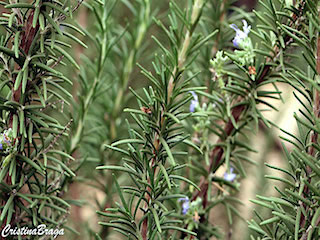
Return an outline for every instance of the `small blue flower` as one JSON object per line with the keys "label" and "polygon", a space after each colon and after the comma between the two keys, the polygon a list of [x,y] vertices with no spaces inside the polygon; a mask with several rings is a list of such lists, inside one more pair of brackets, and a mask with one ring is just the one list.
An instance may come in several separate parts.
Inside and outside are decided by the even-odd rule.
{"label": "small blue flower", "polygon": [[233,169],[234,170],[231,166],[230,171],[231,172],[225,172],[224,174],[224,178],[226,181],[230,181],[230,182],[234,181],[235,177],[236,179],[236,175],[237,174],[233,173]]}
{"label": "small blue flower", "polygon": [[7,130],[6,130],[2,133],[0,135],[0,150],[6,150],[11,148],[12,146],[13,141],[14,139],[12,137],[12,130],[11,128]]}
{"label": "small blue flower", "polygon": [[247,38],[251,28],[251,26],[248,26],[246,20],[242,20],[243,24],[243,30],[240,30],[237,25],[233,24],[230,25],[230,27],[236,31],[236,35],[233,40],[233,43],[235,47],[239,47],[240,43],[246,39]]}
{"label": "small blue flower", "polygon": [[182,207],[182,211],[183,215],[186,215],[190,207],[190,202],[188,197],[184,197],[186,198],[179,198],[178,200],[179,202],[183,202]]}
{"label": "small blue flower", "polygon": [[190,112],[194,112],[197,105],[199,104],[198,97],[194,91],[190,91],[190,92],[192,95],[194,99],[192,100],[191,101],[190,108]]}

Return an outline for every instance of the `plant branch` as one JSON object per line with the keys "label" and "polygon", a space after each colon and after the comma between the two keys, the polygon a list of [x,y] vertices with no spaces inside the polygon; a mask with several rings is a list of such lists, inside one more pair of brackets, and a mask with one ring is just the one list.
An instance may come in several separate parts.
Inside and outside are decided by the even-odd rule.
{"label": "plant branch", "polygon": [[[184,67],[187,57],[187,53],[189,50],[192,37],[194,30],[199,19],[200,18],[202,9],[205,3],[203,0],[196,0],[192,7],[192,11],[190,28],[187,30],[184,41],[181,47],[180,51],[178,51],[178,60],[177,64],[174,68],[168,83],[167,94],[167,99],[168,105],[171,100],[172,94],[176,86],[174,81],[176,75],[179,71],[182,72],[184,71]],[[148,219],[146,216],[142,224],[141,233],[143,240],[148,240]],[[153,145],[155,146],[155,153],[157,153],[160,147],[159,141],[160,139],[159,133],[155,132],[154,137],[154,141]],[[151,170],[152,168],[154,177],[158,171],[158,167],[156,164],[156,157],[154,157],[150,164]],[[163,115],[164,109],[161,110],[159,123],[161,127],[158,129],[163,129],[166,123],[164,113]],[[144,212],[146,213],[149,211],[148,206],[149,202],[152,201],[150,195],[146,193],[146,197],[147,201],[145,204]],[[147,180],[150,184],[150,175]]]}
{"label": "plant branch", "polygon": [[169,103],[171,99],[173,90],[175,85],[175,78],[177,73],[182,70],[182,69],[185,63],[187,56],[187,54],[192,37],[194,28],[198,21],[201,14],[202,9],[204,5],[205,4],[203,0],[195,0],[195,1],[192,7],[191,23],[190,28],[186,33],[183,44],[182,44],[181,48],[178,53],[178,60],[177,64],[174,68],[168,84],[168,88],[167,92],[168,92],[167,98],[167,102]]}
{"label": "plant branch", "polygon": [[[223,162],[224,149],[218,144],[211,152],[210,159],[210,164],[208,170],[208,175],[210,179],[210,175],[215,172]],[[257,86],[265,81],[271,70],[271,65],[267,64],[272,62],[279,56],[280,50],[277,45],[274,50],[274,58],[268,57],[259,77],[256,81],[257,81]],[[241,116],[249,109],[249,105],[238,105],[232,109],[232,115],[236,123],[237,123],[241,120]],[[234,131],[234,125],[230,118],[226,124],[224,130],[226,136],[224,139],[220,139],[216,142],[220,143],[228,137],[231,136]],[[202,185],[208,185],[208,181],[212,181],[209,179],[208,180],[202,179],[199,188],[202,190],[195,193],[192,200],[194,200],[199,196],[204,196],[208,194],[201,191],[208,191],[208,187]],[[293,14],[292,19],[289,25],[292,26],[297,23],[301,15],[305,5],[305,1],[302,1],[299,8],[299,15]],[[286,46],[287,46],[292,42],[292,38],[286,34],[286,37],[284,38]],[[243,100],[240,96],[236,102],[240,102]],[[203,206],[206,207],[207,201],[203,201]],[[299,26],[299,24],[296,25]]]}
{"label": "plant branch", "polygon": [[[314,89],[314,104],[313,108],[314,116],[316,119],[315,121],[320,118],[320,95],[319,91],[315,88]],[[308,154],[312,157],[315,157],[316,153],[316,148],[313,146],[318,144],[318,132],[314,131],[312,131],[310,138],[310,142],[312,143],[308,150]],[[319,79],[320,75],[320,37],[318,34],[317,42],[316,57],[315,55],[316,61],[316,65],[317,77],[315,78]],[[311,182],[311,178],[312,170],[310,166],[306,166],[306,174],[307,180],[310,184]],[[307,220],[308,216],[303,215],[302,213],[300,220],[300,226],[301,228],[305,227]],[[309,191],[309,186],[305,185],[302,193],[304,197],[308,197]],[[307,206],[304,202],[302,205],[306,210],[306,212],[309,212],[309,206]],[[303,239],[301,240],[307,239],[307,234],[304,234],[301,239]],[[320,17],[320,10],[319,12],[319,19]]]}

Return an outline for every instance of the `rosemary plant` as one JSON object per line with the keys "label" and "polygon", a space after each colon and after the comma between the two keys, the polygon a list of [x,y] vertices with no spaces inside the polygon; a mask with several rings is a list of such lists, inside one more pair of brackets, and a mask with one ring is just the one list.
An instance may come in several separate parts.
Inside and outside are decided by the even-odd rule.
{"label": "rosemary plant", "polygon": [[[200,92],[194,96],[195,111],[204,114],[203,118],[198,118],[194,125],[196,141],[201,143],[203,149],[211,151],[205,157],[207,165],[207,171],[202,165],[198,163],[198,159],[193,160],[196,172],[201,173],[206,173],[202,179],[199,186],[201,190],[194,193],[190,201],[193,202],[202,199],[202,207],[191,211],[191,216],[201,212],[198,230],[198,239],[206,239],[211,235],[207,228],[210,209],[221,203],[226,207],[226,212],[229,218],[230,228],[228,234],[230,238],[232,234],[232,214],[241,215],[231,203],[239,201],[225,192],[232,193],[232,189],[239,190],[238,172],[240,176],[246,176],[242,161],[252,161],[243,153],[253,150],[251,146],[244,143],[248,130],[254,131],[259,125],[260,120],[269,128],[274,124],[266,119],[263,114],[264,109],[258,106],[263,105],[276,110],[276,108],[264,99],[269,98],[280,99],[280,93],[275,84],[283,81],[288,82],[295,86],[290,80],[296,73],[287,73],[286,64],[296,70],[288,60],[292,58],[290,53],[296,44],[292,39],[298,39],[299,31],[303,31],[301,25],[304,14],[317,13],[315,4],[302,1],[294,5],[284,1],[270,1],[260,3],[264,6],[265,11],[254,12],[261,24],[257,25],[257,29],[251,29],[247,22],[243,19],[243,29],[234,24],[229,25],[237,33],[232,41],[235,48],[232,52],[228,51],[218,51],[215,58],[211,61],[216,87],[210,94]],[[216,144],[212,146],[208,138],[208,132],[212,132],[218,136]],[[267,84],[274,84],[275,91],[266,91],[260,88]],[[223,167],[225,163],[226,170],[222,177],[217,174],[219,168]],[[314,34],[313,24],[310,20],[306,25],[309,31]],[[273,235],[271,239],[278,239],[283,236],[290,237],[282,232],[278,235]],[[198,95],[202,95],[205,103],[201,106]],[[275,217],[269,221],[274,222],[280,217],[275,213]],[[259,231],[258,224],[249,226]],[[315,39],[311,35],[310,40],[314,45]],[[278,224],[274,229],[278,233]],[[253,39],[249,36],[255,36],[257,40]],[[310,47],[303,42],[305,48]],[[315,54],[311,50],[310,57]],[[314,145],[317,140],[313,137]],[[261,224],[268,224],[267,220]],[[317,18],[313,17],[314,24]],[[270,202],[275,201],[269,197]],[[298,76],[293,78],[297,80]]]}
{"label": "rosemary plant", "polygon": [[[319,120],[319,109],[320,104],[319,91],[320,58],[319,17],[319,11],[318,2],[306,1],[302,1],[285,9],[284,2],[281,9],[278,14],[293,15],[295,22],[289,25],[285,24],[288,18],[284,17],[278,24],[283,32],[288,35],[287,39],[292,43],[291,46],[284,49],[283,58],[287,59],[282,62],[281,67],[282,71],[281,75],[282,79],[292,86],[295,90],[294,95],[301,105],[299,112],[294,115],[300,134],[296,135],[290,133],[283,130],[288,137],[281,137],[286,141],[294,145],[294,149],[290,153],[284,145],[286,159],[288,160],[288,169],[280,168],[276,166],[268,166],[271,168],[284,173],[284,177],[267,176],[268,178],[282,182],[285,186],[283,190],[276,186],[275,188],[279,193],[279,197],[257,196],[258,200],[252,200],[253,202],[269,209],[272,211],[272,217],[265,219],[257,211],[255,220],[249,221],[249,227],[258,233],[253,239],[317,239],[320,237],[319,178],[320,176],[318,160],[319,156],[318,130]],[[296,67],[293,63],[298,57],[290,53],[293,51],[300,51],[306,64]]]}
{"label": "rosemary plant", "polygon": [[[175,151],[171,149],[185,143],[199,150],[194,144],[187,140],[188,136],[183,136],[181,121],[191,115],[183,111],[183,107],[190,99],[188,84],[195,76],[187,78],[183,74],[190,63],[196,56],[197,49],[216,33],[214,32],[206,37],[195,36],[195,30],[201,16],[205,1],[197,0],[189,7],[190,11],[180,9],[176,2],[171,2],[169,19],[171,25],[169,29],[159,20],[155,20],[167,35],[171,49],[165,48],[161,42],[155,38],[154,39],[162,51],[161,55],[156,55],[153,63],[155,75],[148,71],[141,66],[142,72],[151,82],[153,86],[143,90],[145,99],[132,89],[132,93],[136,96],[140,109],[125,109],[125,112],[129,112],[139,127],[139,132],[129,126],[129,134],[130,138],[117,141],[106,147],[121,152],[125,157],[123,166],[102,166],[96,169],[101,170],[105,169],[118,171],[127,173],[132,181],[133,186],[121,186],[115,179],[115,183],[121,201],[116,208],[109,208],[99,214],[111,218],[110,223],[101,221],[101,225],[110,226],[131,239],[162,239],[169,234],[169,230],[175,230],[194,235],[195,233],[179,226],[182,222],[174,216],[174,211],[169,210],[165,202],[175,202],[177,198],[185,197],[177,192],[177,181],[185,181],[192,184],[188,179],[175,173],[186,165],[177,163],[176,158],[180,155],[185,155],[184,152]],[[125,143],[128,147],[127,150],[117,147]],[[131,195],[127,200],[126,195]]]}
{"label": "rosemary plant", "polygon": [[[0,20],[1,28],[5,28],[5,34],[1,35],[0,43],[1,103],[0,107],[1,115],[0,129],[1,133],[0,143],[1,165],[0,177],[1,183],[1,215],[0,219],[2,227],[10,223],[14,227],[25,227],[34,228],[41,224],[45,224],[49,228],[61,228],[65,223],[71,205],[60,197],[65,190],[64,183],[66,179],[74,178],[75,174],[67,165],[75,159],[65,152],[65,146],[60,144],[62,138],[68,135],[71,119],[63,119],[63,105],[68,106],[71,94],[64,88],[73,83],[57,69],[61,65],[66,65],[66,61],[72,64],[74,70],[79,69],[78,65],[65,48],[72,47],[66,42],[68,38],[78,41],[69,31],[79,31],[71,24],[64,21],[72,17],[74,11],[80,6],[81,2],[50,2],[38,0],[33,2],[1,3],[7,11],[3,13]],[[54,112],[56,118],[51,117]],[[17,238],[22,239],[21,234]]]}
{"label": "rosemary plant", "polygon": [[[120,156],[116,152],[106,151],[104,145],[113,141],[120,136],[126,135],[127,129],[125,123],[125,118],[122,112],[124,107],[133,95],[128,94],[128,86],[133,74],[137,59],[146,46],[145,36],[151,24],[152,13],[151,10],[151,1],[141,0],[134,3],[127,1],[115,1],[91,2],[85,5],[89,9],[89,13],[95,19],[94,24],[85,31],[87,36],[86,42],[99,54],[92,54],[92,51],[85,51],[81,58],[84,66],[80,69],[80,90],[78,94],[78,100],[75,104],[75,113],[73,125],[74,133],[69,140],[70,148],[70,152],[82,159],[81,164],[77,166],[79,176],[77,179],[79,183],[93,184],[94,189],[104,192],[104,201],[95,199],[96,206],[93,208],[102,211],[110,205],[115,193],[110,186],[112,182],[111,174],[101,171],[97,172],[93,171],[87,171],[87,169],[93,169],[99,165],[105,164],[106,160],[110,163],[117,162]],[[117,9],[125,9],[125,12],[129,12],[131,19],[124,23],[125,24],[116,22],[117,15]],[[100,236],[103,238],[109,234],[108,228],[103,227],[100,232]],[[87,229],[91,235],[95,235],[94,229]],[[100,179],[107,179],[105,182]],[[81,172],[81,168],[85,169]]]}
{"label": "rosemary plant", "polygon": [[[210,61],[213,80],[213,84],[209,81],[209,88],[205,93],[201,87],[187,89],[192,95],[190,109],[194,118],[192,124],[194,131],[193,144],[200,144],[200,151],[190,150],[192,168],[186,172],[188,178],[193,177],[194,182],[201,181],[197,189],[190,188],[183,192],[190,196],[181,197],[183,221],[180,225],[183,229],[195,232],[198,239],[207,239],[213,236],[220,237],[221,233],[217,232],[214,226],[208,227],[211,209],[221,202],[225,207],[229,219],[230,229],[228,235],[231,236],[232,214],[240,215],[233,205],[238,202],[236,198],[232,197],[233,190],[239,190],[238,173],[242,176],[247,176],[242,161],[254,162],[246,156],[246,151],[255,151],[252,147],[243,141],[248,132],[257,130],[260,121],[269,128],[274,124],[265,118],[263,112],[270,109],[277,109],[265,99],[281,99],[280,93],[277,87],[276,82],[287,82],[288,77],[284,65],[292,54],[288,53],[296,44],[292,39],[301,29],[300,24],[304,16],[308,11],[305,7],[306,3],[302,1],[295,4],[281,1],[276,4],[271,1],[262,4],[266,11],[254,12],[261,24],[254,29],[245,20],[241,20],[242,28],[231,22],[226,26],[220,27],[219,35],[234,33],[233,40],[225,46],[225,50],[219,50],[215,45],[213,51],[215,57]],[[125,158],[126,163],[123,168],[113,166],[99,167],[99,169],[113,169],[121,171],[126,171],[130,174],[138,173],[136,161],[140,158],[136,156],[134,161]],[[133,143],[146,144],[142,137],[136,141],[128,139],[116,142],[109,148],[120,151],[124,150],[114,148],[120,144],[130,144],[127,152],[122,152],[132,157],[133,152],[137,152]],[[150,202],[152,198],[151,194],[143,196],[139,190],[126,187],[121,188],[117,184],[119,193],[125,192],[139,197],[138,204],[143,201]],[[135,94],[139,101],[141,109],[146,115],[152,116],[155,108],[149,107],[150,103]],[[181,55],[185,51],[183,47],[181,51],[176,51],[178,66],[171,69],[174,75],[184,61]],[[154,215],[156,228],[151,228],[160,233],[162,222],[158,211],[156,218],[154,211],[150,210],[150,215]],[[144,225],[150,226],[150,219],[142,218],[143,222],[131,227],[139,234]],[[174,77],[170,77],[168,82],[167,93],[167,102],[169,102],[172,91]],[[220,21],[225,17],[224,8],[230,4],[226,0],[220,7]],[[274,91],[266,91],[262,89],[267,83],[274,86]],[[188,45],[189,32],[186,32],[183,46]],[[147,177],[147,190],[155,188]],[[162,169],[157,172],[157,165],[152,175],[161,176]],[[225,167],[223,176],[219,176],[217,172],[221,167]],[[212,134],[217,136],[216,145],[211,143]],[[179,238],[188,238],[189,232],[184,231]],[[141,190],[141,183],[132,177],[137,187]],[[141,122],[135,117],[140,127],[144,127],[145,119]],[[175,163],[175,156],[168,154],[168,159]],[[147,203],[143,211],[145,216],[148,212]],[[164,173],[163,181],[171,178],[169,173],[167,178]],[[115,218],[113,214],[103,213],[107,216]],[[135,204],[133,196],[129,204]],[[239,19],[239,15],[235,14],[233,19]],[[122,214],[126,215],[126,210],[122,208]],[[126,231],[122,226],[117,230]],[[152,167],[154,165],[152,157],[150,159]],[[148,100],[150,94],[145,90]],[[137,238],[146,236],[137,234]],[[131,163],[135,166],[130,167],[127,163]],[[247,15],[249,21],[253,16]],[[267,107],[261,109],[260,104]],[[199,173],[204,176],[199,179]],[[234,49],[229,50],[232,44]],[[204,58],[211,55],[207,53]],[[160,141],[166,151],[165,145]],[[197,59],[192,59],[194,64]],[[155,79],[151,79],[155,85]],[[135,205],[129,205],[128,209]],[[136,219],[135,215],[130,219]],[[120,198],[125,201],[124,197]],[[262,14],[266,15],[267,19]]]}
{"label": "rosemary plant", "polygon": [[[43,240],[65,234],[64,229],[70,230],[64,239],[113,239],[115,235],[121,239],[153,240],[168,239],[200,240],[215,239],[276,239],[312,240],[320,238],[320,167],[319,163],[320,105],[320,8],[318,0],[268,0],[252,1],[212,0],[165,1],[137,0],[53,1],[36,0],[0,2],[0,161],[1,235],[5,228],[36,228],[44,223],[47,228],[57,230],[54,236],[43,236]],[[265,164],[269,168],[281,172],[282,176],[264,175],[265,183],[276,180],[275,197],[266,192],[251,200],[258,208],[248,222],[248,233],[234,234],[239,219],[243,218],[238,205],[242,203],[238,196],[245,187],[242,180],[253,175],[248,169],[248,163],[263,165],[250,154],[258,148],[252,137],[263,129],[269,136],[278,126],[267,117],[266,111],[276,112],[279,105],[286,100],[279,89],[279,83],[293,90],[293,95],[300,106],[292,118],[297,126],[297,133],[282,129],[282,135],[271,141],[287,142],[278,145],[278,151],[283,153],[285,166]],[[82,187],[90,188],[96,197],[83,196],[70,200],[74,193],[81,193]],[[75,46],[81,46],[81,57],[73,58]],[[88,206],[93,210],[87,219],[82,214]],[[247,9],[256,8],[252,12],[240,6],[244,2],[253,3]],[[80,211],[79,218],[69,217],[70,211]],[[85,14],[81,16],[75,12],[80,6]],[[79,27],[82,20],[86,20],[86,26]],[[26,237],[19,234],[18,239]],[[218,220],[221,213],[225,216]]]}

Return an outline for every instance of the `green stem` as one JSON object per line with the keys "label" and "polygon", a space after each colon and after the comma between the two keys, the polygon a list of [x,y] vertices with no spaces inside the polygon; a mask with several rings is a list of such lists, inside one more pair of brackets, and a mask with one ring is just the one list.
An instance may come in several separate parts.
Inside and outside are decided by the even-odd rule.
{"label": "green stem", "polygon": [[116,126],[116,122],[122,112],[122,108],[124,96],[127,90],[130,78],[135,62],[137,53],[140,48],[147,31],[149,25],[150,19],[149,21],[150,15],[150,0],[145,0],[145,7],[142,15],[141,16],[140,23],[137,28],[137,34],[135,42],[133,47],[125,61],[122,74],[121,85],[119,90],[115,101],[114,110],[112,114],[110,125],[110,132],[111,140],[115,140],[117,136]]}
{"label": "green stem", "polygon": [[[186,33],[184,41],[178,54],[178,61],[177,65],[173,68],[172,74],[169,80],[168,86],[168,90],[167,101],[169,104],[172,94],[175,85],[174,80],[175,80],[175,76],[183,67],[185,63],[187,55],[187,51],[188,51],[193,33],[193,31],[189,30]],[[203,0],[196,0],[193,5],[192,8],[191,20],[190,29],[194,29],[195,26],[201,14],[201,11],[204,5],[205,4]]]}

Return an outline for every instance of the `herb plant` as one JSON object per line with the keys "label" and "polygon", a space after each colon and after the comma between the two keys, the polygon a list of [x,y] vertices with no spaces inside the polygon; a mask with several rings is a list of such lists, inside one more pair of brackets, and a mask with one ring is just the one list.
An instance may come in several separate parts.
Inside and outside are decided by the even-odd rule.
{"label": "herb plant", "polygon": [[[168,239],[234,239],[280,239],[309,240],[320,239],[320,175],[319,154],[320,98],[319,77],[320,73],[319,0],[236,1],[230,0],[191,0],[183,1],[125,0],[51,1],[0,1],[0,188],[1,208],[0,218],[2,229],[9,225],[16,228],[35,228],[44,223],[48,229],[63,229],[60,239],[132,239],[145,240]],[[288,94],[294,96],[295,112],[287,122],[296,126],[296,131],[289,131],[271,118],[283,104],[289,103]],[[244,190],[248,192],[254,208],[245,203],[246,215],[241,208]],[[279,156],[276,163],[271,163],[270,154],[275,148]],[[256,183],[255,189],[248,189],[249,183]],[[237,230],[245,222],[247,230]],[[49,239],[55,236],[44,235],[38,238]],[[268,143],[261,148],[265,138]]]}

